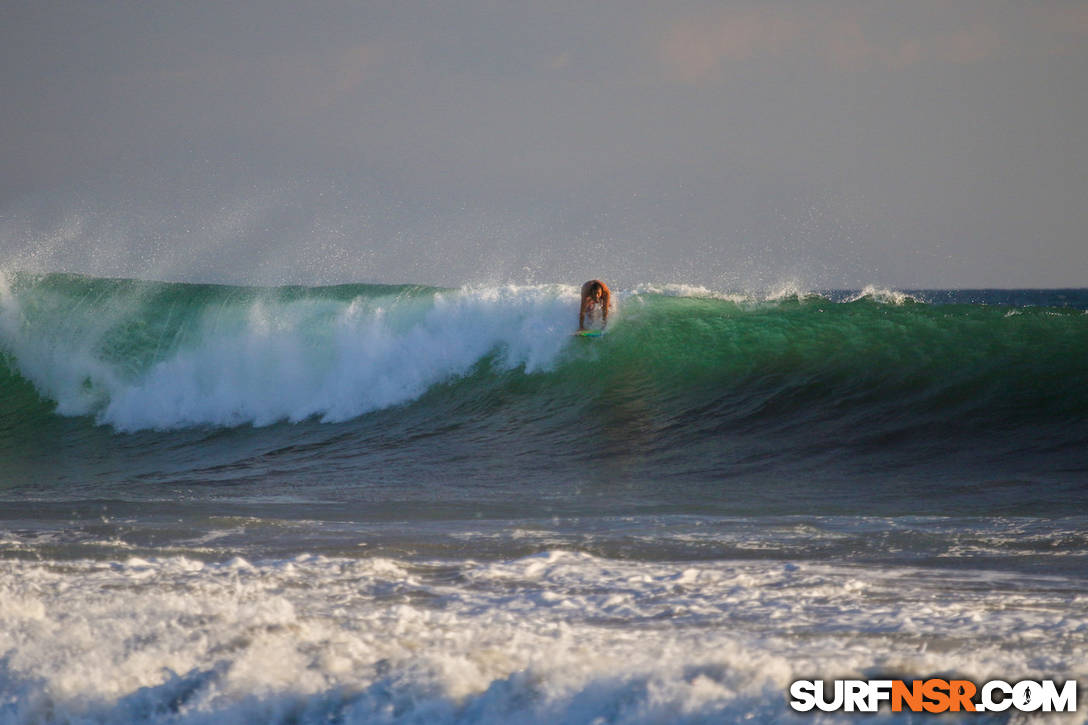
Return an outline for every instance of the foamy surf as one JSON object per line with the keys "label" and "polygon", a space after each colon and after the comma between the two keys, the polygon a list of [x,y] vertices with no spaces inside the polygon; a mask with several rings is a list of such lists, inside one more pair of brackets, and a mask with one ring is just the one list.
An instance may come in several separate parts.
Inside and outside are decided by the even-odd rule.
{"label": "foamy surf", "polygon": [[[784,696],[791,680],[834,669],[835,676],[951,672],[976,680],[1046,674],[1088,676],[1083,623],[1068,617],[1068,593],[1058,582],[970,572],[939,578],[920,570],[778,562],[644,562],[607,559],[568,550],[550,550],[526,557],[494,562],[331,558],[303,554],[286,560],[205,562],[184,557],[129,558],[117,561],[0,561],[0,722],[13,723],[93,721],[167,723],[239,722],[536,723],[724,723],[793,720]],[[855,715],[839,714],[823,721],[850,722]],[[1031,648],[1007,647],[1011,641],[1032,642]]]}
{"label": "foamy surf", "polygon": [[333,423],[416,399],[435,384],[463,376],[486,357],[499,370],[519,368],[528,373],[549,368],[567,341],[571,324],[570,307],[577,304],[576,290],[557,286],[468,288],[448,291],[374,290],[349,298],[308,295],[281,297],[254,292],[233,300],[229,291],[215,290],[203,300],[155,300],[155,291],[140,288],[115,290],[104,299],[84,290],[74,296],[64,289],[32,288],[19,294],[6,285],[0,289],[1,340],[21,372],[66,415],[92,415],[122,431],[202,425],[261,425],[314,418]]}

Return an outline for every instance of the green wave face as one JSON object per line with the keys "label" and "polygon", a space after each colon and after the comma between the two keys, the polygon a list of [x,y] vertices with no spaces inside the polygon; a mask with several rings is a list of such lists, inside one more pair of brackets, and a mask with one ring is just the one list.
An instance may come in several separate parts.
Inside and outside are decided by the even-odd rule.
{"label": "green wave face", "polygon": [[879,395],[914,394],[926,398],[949,398],[965,403],[1011,405],[1034,402],[1053,412],[1082,410],[1084,389],[1076,374],[1088,350],[1085,315],[1081,311],[972,305],[884,304],[867,298],[841,304],[818,298],[759,304],[735,303],[713,300],[653,299],[625,313],[623,327],[617,330],[609,353],[612,363],[644,369],[655,378],[743,391],[753,386],[786,388],[833,406],[847,403],[839,397],[868,389]]}
{"label": "green wave face", "polygon": [[63,415],[87,416],[121,431],[322,420],[342,421],[394,407],[449,404],[464,395],[477,396],[497,388],[514,392],[510,405],[546,409],[559,398],[576,407],[582,401],[624,398],[653,410],[656,416],[699,419],[698,426],[752,423],[782,426],[847,419],[860,426],[953,416],[988,418],[993,425],[1074,419],[1085,414],[1088,397],[1083,366],[1088,356],[1088,315],[1074,307],[1030,307],[995,304],[933,304],[905,298],[798,296],[777,300],[621,292],[606,335],[593,340],[570,337],[577,311],[577,290],[563,286],[469,288],[448,290],[411,286],[352,285],[317,288],[253,288],[96,279],[62,275],[40,277],[13,275],[0,286],[0,381],[8,401],[4,418],[40,417],[48,407]]}

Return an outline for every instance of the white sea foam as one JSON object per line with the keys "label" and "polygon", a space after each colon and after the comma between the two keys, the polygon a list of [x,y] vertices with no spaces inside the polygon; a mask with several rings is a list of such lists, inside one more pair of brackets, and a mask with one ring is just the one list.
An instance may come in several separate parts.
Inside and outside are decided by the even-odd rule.
{"label": "white sea foam", "polygon": [[[181,557],[102,562],[0,561],[0,723],[121,722],[569,723],[760,722],[789,719],[785,690],[794,678],[953,672],[972,679],[1088,676],[1088,636],[1082,623],[1083,594],[1071,595],[1069,587],[996,574],[763,562],[635,562],[557,550],[508,561],[415,563],[382,558],[334,559],[304,555],[288,560],[255,563],[238,557],[217,565]],[[851,715],[824,718],[851,723]]]}
{"label": "white sea foam", "polygon": [[182,340],[147,369],[132,373],[129,360],[113,361],[101,349],[110,332],[129,319],[138,299],[119,299],[89,315],[74,309],[52,312],[48,330],[30,323],[22,301],[0,278],[0,342],[11,351],[20,370],[44,394],[57,402],[60,414],[95,414],[101,421],[126,431],[199,425],[269,424],[282,420],[297,421],[313,416],[335,422],[415,399],[433,385],[466,374],[489,353],[496,353],[498,365],[532,372],[549,368],[568,340],[578,296],[573,288],[555,286],[466,288],[422,297],[360,297],[348,303],[324,298],[207,307]]}
{"label": "white sea foam", "polygon": [[634,294],[654,294],[673,297],[705,298],[716,299],[740,303],[751,300],[750,295],[718,291],[699,285],[694,285],[679,283],[645,283],[637,286],[630,292]]}
{"label": "white sea foam", "polygon": [[766,291],[764,298],[769,301],[779,301],[793,299],[802,299],[816,295],[809,288],[794,280],[782,282],[771,288]]}
{"label": "white sea foam", "polygon": [[920,300],[909,294],[891,289],[882,288],[871,285],[867,285],[860,291],[845,300],[847,302],[853,302],[865,299],[886,304],[896,305],[900,305],[912,302],[919,302]]}

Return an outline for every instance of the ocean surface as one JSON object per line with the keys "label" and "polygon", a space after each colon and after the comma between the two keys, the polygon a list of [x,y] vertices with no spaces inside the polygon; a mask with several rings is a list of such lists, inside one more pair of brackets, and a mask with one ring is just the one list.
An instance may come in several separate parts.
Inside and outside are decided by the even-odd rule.
{"label": "ocean surface", "polygon": [[[615,291],[616,308],[603,338],[576,339],[577,285],[488,286],[442,289],[420,286],[232,287],[10,273],[0,274],[0,723],[595,723],[872,722],[854,713],[794,714],[786,704],[793,679],[878,676],[1081,680],[1080,712],[1046,722],[1085,722],[1088,678],[1088,290],[835,291],[745,295],[679,285],[646,285]],[[1004,714],[963,716],[970,723],[1026,721]],[[885,712],[876,721],[911,722],[911,715]]]}

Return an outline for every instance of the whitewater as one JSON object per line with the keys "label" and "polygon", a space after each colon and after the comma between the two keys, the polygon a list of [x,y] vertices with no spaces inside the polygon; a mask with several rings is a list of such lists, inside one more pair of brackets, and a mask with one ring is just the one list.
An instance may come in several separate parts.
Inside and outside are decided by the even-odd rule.
{"label": "whitewater", "polygon": [[[856,714],[793,714],[786,694],[793,679],[956,676],[975,681],[1088,677],[1088,290],[787,290],[767,295],[650,283],[614,290],[617,305],[602,339],[576,339],[577,285],[247,287],[4,272],[0,282],[0,723],[594,723],[851,722]],[[994,713],[962,716],[963,722],[1029,721]],[[1083,688],[1079,713],[1046,717],[1046,722],[1086,722]],[[921,722],[932,718],[884,711],[876,721]]]}
{"label": "whitewater", "polygon": [[407,287],[331,288],[313,290],[262,290],[134,284],[123,282],[47,279],[37,283],[26,301],[6,281],[0,285],[4,330],[24,374],[57,403],[60,414],[92,414],[122,430],[180,427],[187,425],[266,425],[283,419],[295,422],[314,416],[335,422],[417,398],[433,385],[464,374],[492,350],[503,350],[502,367],[524,367],[527,373],[550,364],[570,333],[565,313],[573,294],[569,288],[491,288],[454,293]]}

